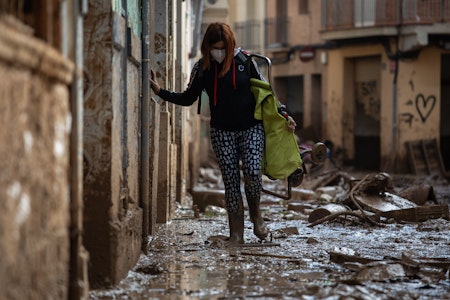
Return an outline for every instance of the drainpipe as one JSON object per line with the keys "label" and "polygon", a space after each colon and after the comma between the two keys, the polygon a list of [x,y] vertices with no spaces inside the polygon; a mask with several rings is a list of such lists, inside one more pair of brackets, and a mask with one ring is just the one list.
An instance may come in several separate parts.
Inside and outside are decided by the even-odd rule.
{"label": "drainpipe", "polygon": [[201,30],[203,11],[203,0],[195,0],[193,1],[194,11],[194,28],[193,41],[190,53],[189,54],[189,58],[191,59],[196,57],[197,55],[198,50],[199,40],[201,34]]}
{"label": "drainpipe", "polygon": [[402,23],[403,13],[402,15],[403,4],[403,0],[399,0],[399,22],[397,26],[396,48],[394,56],[395,65],[393,83],[393,93],[392,114],[392,118],[393,122],[392,127],[392,137],[391,160],[391,170],[394,171],[396,170],[395,161],[397,145],[397,128],[398,130],[397,123],[397,83],[399,68],[400,42]]}
{"label": "drainpipe", "polygon": [[[395,171],[395,158],[396,154],[397,132],[397,86],[398,68],[399,70],[398,62],[399,64],[398,54],[394,55],[395,66],[393,82],[393,92],[392,117],[393,121],[392,132],[392,138],[391,159],[391,167],[392,171]],[[398,37],[397,39],[397,47],[398,45]]]}
{"label": "drainpipe", "polygon": [[142,1],[142,70],[141,68],[142,76],[142,85],[141,112],[141,181],[140,187],[141,203],[143,211],[143,227],[142,234],[143,240],[142,247],[146,248],[146,239],[149,234],[149,217],[150,213],[149,209],[150,193],[149,195],[150,183],[150,170],[149,159],[150,155],[149,150],[149,138],[150,134],[149,132],[150,90],[149,76],[150,72],[149,55],[149,40],[150,42],[149,31],[149,16],[150,12],[149,1]]}

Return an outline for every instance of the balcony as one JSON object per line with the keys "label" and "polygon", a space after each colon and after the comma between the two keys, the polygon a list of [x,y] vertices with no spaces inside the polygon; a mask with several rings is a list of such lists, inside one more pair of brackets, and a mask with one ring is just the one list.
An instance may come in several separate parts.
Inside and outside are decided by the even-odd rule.
{"label": "balcony", "polygon": [[[321,37],[325,40],[333,40],[381,36],[393,36],[398,34],[397,28],[400,27],[402,35],[410,37],[414,35],[417,39],[422,38],[422,40],[415,41],[420,45],[428,41],[428,34],[441,35],[449,35],[450,11],[450,0],[337,0],[322,0],[322,20],[321,18],[322,26]],[[423,40],[424,35],[426,40]]]}
{"label": "balcony", "polygon": [[269,18],[265,20],[265,45],[266,49],[275,48],[283,48],[289,46],[289,38],[288,34],[289,24],[289,19],[286,17],[278,17],[276,18]]}
{"label": "balcony", "polygon": [[261,48],[262,44],[261,40],[261,36],[260,21],[246,21],[244,22],[239,22],[235,23],[234,30],[238,46],[243,48],[244,50],[251,51],[257,51]]}

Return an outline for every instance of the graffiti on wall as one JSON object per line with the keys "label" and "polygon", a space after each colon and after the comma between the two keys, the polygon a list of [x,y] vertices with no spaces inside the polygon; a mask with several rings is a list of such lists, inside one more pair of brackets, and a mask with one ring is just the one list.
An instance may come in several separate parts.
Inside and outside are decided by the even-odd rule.
{"label": "graffiti on wall", "polygon": [[422,122],[423,123],[425,123],[428,118],[433,110],[436,103],[436,96],[432,95],[426,97],[422,94],[418,94],[415,99],[415,107],[419,115]]}
{"label": "graffiti on wall", "polygon": [[400,115],[401,121],[402,121],[410,126],[409,127],[410,129],[412,126],[412,120],[414,119],[414,115],[410,113],[403,113],[401,114]]}
{"label": "graffiti on wall", "polygon": [[356,97],[357,101],[361,104],[364,110],[365,115],[369,116],[376,120],[380,120],[380,99],[379,101],[377,82],[376,80],[368,80],[370,81],[356,82]]}
{"label": "graffiti on wall", "polygon": [[[406,103],[407,106],[413,106],[422,123],[425,123],[433,111],[437,101],[436,95],[430,95],[426,96],[422,93],[417,93],[414,99],[415,100],[409,99]],[[404,113],[400,115],[403,121],[408,124],[410,128],[411,128],[414,117],[413,113]],[[409,83],[411,89],[414,93],[414,83],[411,79]]]}

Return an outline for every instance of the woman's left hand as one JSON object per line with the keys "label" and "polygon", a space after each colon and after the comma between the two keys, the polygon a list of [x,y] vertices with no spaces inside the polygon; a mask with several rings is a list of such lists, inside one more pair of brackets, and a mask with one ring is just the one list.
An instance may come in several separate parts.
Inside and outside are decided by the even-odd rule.
{"label": "woman's left hand", "polygon": [[287,127],[286,127],[288,131],[293,132],[294,132],[297,125],[293,118],[290,116],[288,116],[287,118],[288,124],[287,122]]}
{"label": "woman's left hand", "polygon": [[156,78],[155,70],[151,69],[150,76],[149,81],[150,79],[150,86],[152,90],[153,90],[156,95],[158,95],[160,91],[160,86],[157,81]]}

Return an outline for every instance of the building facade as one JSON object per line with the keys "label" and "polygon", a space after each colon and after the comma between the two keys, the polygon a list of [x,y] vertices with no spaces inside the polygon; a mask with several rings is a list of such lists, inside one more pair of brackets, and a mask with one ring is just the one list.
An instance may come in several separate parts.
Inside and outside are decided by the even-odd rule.
{"label": "building facade", "polygon": [[88,288],[87,279],[83,272],[87,266],[87,254],[83,247],[80,232],[82,227],[81,162],[81,151],[80,127],[74,126],[72,121],[80,118],[81,92],[75,88],[81,84],[79,57],[81,46],[78,39],[83,10],[77,1],[49,1],[40,5],[14,1],[3,1],[0,5],[0,91],[2,98],[0,112],[2,125],[0,133],[2,160],[0,182],[1,203],[0,220],[0,251],[2,255],[0,262],[0,299],[30,299],[34,298],[65,299],[74,294],[75,298],[82,294],[86,295],[86,289],[76,284],[79,279]]}
{"label": "building facade", "polygon": [[187,109],[167,104],[151,94],[149,83],[150,68],[155,69],[162,87],[181,91],[187,83],[191,62],[189,50],[194,36],[192,26],[200,16],[193,13],[201,1],[144,1],[96,0],[90,1],[50,0],[38,2],[6,0],[0,3],[0,92],[3,96],[1,108],[2,173],[0,187],[4,199],[0,216],[1,284],[0,299],[87,299],[89,289],[118,283],[135,264],[147,245],[147,238],[157,230],[158,224],[170,220],[177,205],[186,202],[187,191],[197,178],[199,161],[195,146],[199,121]]}
{"label": "building facade", "polygon": [[[449,20],[450,4],[448,0],[417,1],[413,0],[364,0],[360,1],[346,0],[326,0],[320,1],[296,0],[268,1],[266,2],[265,51],[273,62],[273,81],[279,100],[287,104],[288,110],[300,125],[297,133],[301,139],[328,140],[333,143],[335,149],[339,149],[344,163],[365,170],[382,170],[394,172],[417,172],[411,159],[412,151],[409,145],[418,141],[435,141],[440,151],[431,156],[441,156],[444,174],[450,168],[449,147],[449,125],[446,116],[449,112],[448,77],[446,70],[448,66],[450,24]],[[422,153],[425,161],[428,156]]]}
{"label": "building facade", "polygon": [[449,122],[447,117],[450,104],[448,75],[450,42],[450,0],[433,0],[427,1],[405,0],[390,1],[380,0],[350,1],[333,1],[323,0],[321,8],[321,38],[330,46],[327,52],[327,65],[328,81],[326,94],[327,104],[327,125],[326,136],[342,147],[346,159],[358,167],[371,170],[385,170],[399,172],[414,172],[414,166],[409,159],[408,144],[414,141],[434,139],[438,145],[446,167],[449,168]]}
{"label": "building facade", "polygon": [[88,297],[89,288],[118,283],[136,263],[141,253],[146,251],[147,238],[155,232],[159,224],[170,220],[177,205],[184,204],[198,178],[198,168],[209,158],[208,115],[197,116],[197,106],[185,108],[166,103],[151,93],[149,82],[149,69],[154,69],[162,87],[181,92],[186,87],[192,65],[200,58],[199,47],[204,30],[210,22],[223,21],[232,25],[239,46],[247,50],[267,55],[273,61],[270,79],[278,97],[299,124],[298,134],[301,140],[331,140],[341,150],[345,161],[361,169],[411,172],[411,164],[408,159],[408,142],[434,139],[438,144],[445,168],[449,170],[450,132],[450,72],[450,0],[321,0],[248,0],[132,1],[110,0],[49,0],[40,2],[7,0],[0,3],[0,39],[1,147],[0,208],[0,282],[2,299],[79,299]]}

